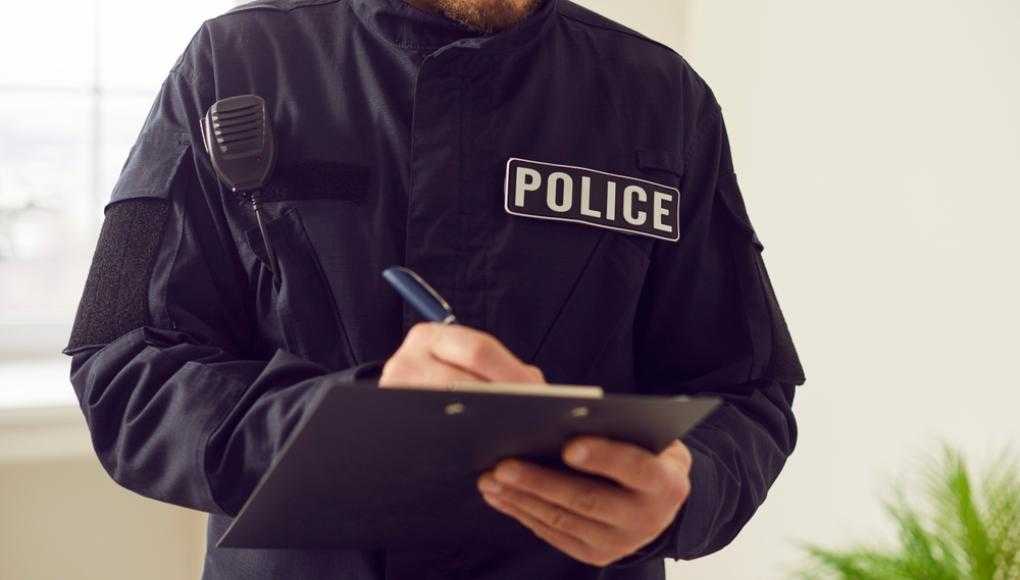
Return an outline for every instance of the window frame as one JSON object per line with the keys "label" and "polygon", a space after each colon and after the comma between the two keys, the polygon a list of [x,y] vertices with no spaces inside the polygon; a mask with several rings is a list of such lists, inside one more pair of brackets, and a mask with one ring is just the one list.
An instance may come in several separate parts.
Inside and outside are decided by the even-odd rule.
{"label": "window frame", "polygon": [[[104,186],[104,164],[103,149],[106,143],[104,131],[108,125],[102,108],[111,99],[137,97],[156,98],[157,87],[153,90],[104,86],[102,74],[103,55],[101,50],[103,5],[104,0],[94,0],[91,9],[93,19],[90,47],[91,73],[85,85],[50,85],[27,83],[0,83],[0,95],[19,93],[72,95],[88,99],[86,106],[88,111],[86,143],[86,160],[88,185],[84,213],[77,225],[97,234],[102,222],[102,212],[110,193]],[[58,357],[66,344],[76,312],[71,312],[57,320],[22,321],[0,319],[0,362],[43,357]],[[249,2],[248,0],[232,0],[224,3],[223,11]],[[85,280],[81,279],[80,286],[84,287]]]}

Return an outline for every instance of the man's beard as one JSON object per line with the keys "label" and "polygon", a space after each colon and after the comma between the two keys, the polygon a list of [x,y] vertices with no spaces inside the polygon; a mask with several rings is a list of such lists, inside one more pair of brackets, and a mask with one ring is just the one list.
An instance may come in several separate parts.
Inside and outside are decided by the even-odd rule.
{"label": "man's beard", "polygon": [[541,0],[405,0],[410,4],[420,8],[437,11],[442,13],[449,18],[459,22],[475,30],[488,33],[504,30],[513,26],[528,16]]}

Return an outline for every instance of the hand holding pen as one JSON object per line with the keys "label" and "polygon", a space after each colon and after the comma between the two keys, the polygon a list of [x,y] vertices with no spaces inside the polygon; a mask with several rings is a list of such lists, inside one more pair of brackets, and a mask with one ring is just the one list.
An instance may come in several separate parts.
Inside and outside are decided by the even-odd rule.
{"label": "hand holding pen", "polygon": [[[579,473],[566,473],[517,458],[507,458],[479,475],[476,484],[486,504],[513,518],[555,547],[581,561],[602,567],[649,543],[669,525],[690,493],[691,452],[678,440],[657,456],[629,443],[597,437],[580,436],[569,440],[562,450],[564,462]],[[379,386],[448,385],[455,381],[545,382],[540,369],[523,363],[494,337],[466,326],[450,324],[455,320],[447,302],[411,270],[391,267],[383,276],[426,318],[435,322],[414,325],[400,348],[385,365]],[[598,483],[591,474],[614,483]]]}
{"label": "hand holding pen", "polygon": [[393,267],[384,271],[383,276],[409,304],[413,306],[428,322],[420,323],[411,328],[400,347],[384,365],[378,386],[441,386],[456,382],[482,382],[545,383],[542,371],[536,367],[524,363],[494,337],[484,332],[461,325],[453,324],[456,320],[448,303],[418,275],[407,268]]}

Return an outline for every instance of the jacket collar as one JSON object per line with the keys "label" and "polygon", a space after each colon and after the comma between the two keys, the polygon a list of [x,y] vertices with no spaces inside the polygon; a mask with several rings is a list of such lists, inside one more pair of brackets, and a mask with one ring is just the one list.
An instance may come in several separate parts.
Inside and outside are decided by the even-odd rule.
{"label": "jacket collar", "polygon": [[454,44],[458,46],[489,52],[501,52],[522,47],[535,40],[548,29],[554,18],[559,0],[541,0],[541,4],[527,17],[512,28],[492,34],[483,34],[440,14],[414,7],[401,0],[348,0],[361,23],[373,33],[389,43],[405,49],[418,50],[435,50]]}

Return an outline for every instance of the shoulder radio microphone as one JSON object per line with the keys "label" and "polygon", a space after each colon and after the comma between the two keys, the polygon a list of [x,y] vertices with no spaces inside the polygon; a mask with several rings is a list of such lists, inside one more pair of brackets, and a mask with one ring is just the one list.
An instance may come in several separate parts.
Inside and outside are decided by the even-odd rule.
{"label": "shoulder radio microphone", "polygon": [[262,97],[252,94],[246,94],[221,99],[214,103],[200,121],[203,144],[211,160],[214,169],[220,179],[231,191],[246,196],[254,212],[267,254],[270,270],[274,275],[278,274],[278,264],[264,225],[258,199],[261,188],[268,182],[276,162],[276,147],[267,105]]}

